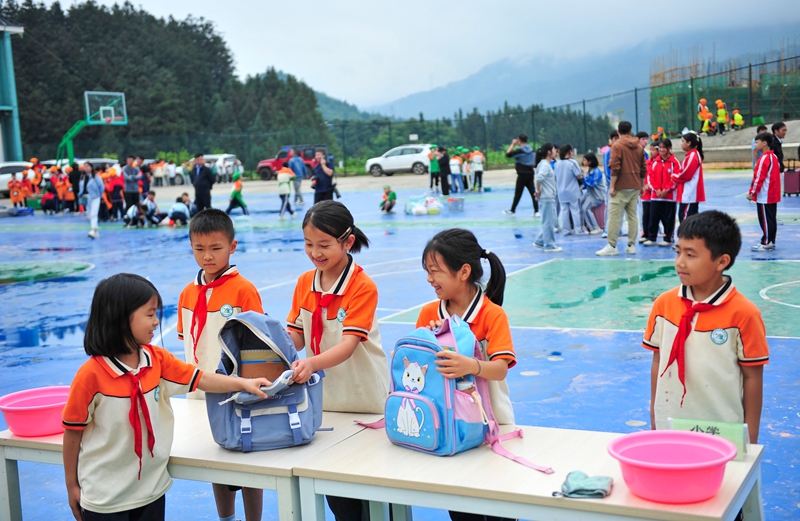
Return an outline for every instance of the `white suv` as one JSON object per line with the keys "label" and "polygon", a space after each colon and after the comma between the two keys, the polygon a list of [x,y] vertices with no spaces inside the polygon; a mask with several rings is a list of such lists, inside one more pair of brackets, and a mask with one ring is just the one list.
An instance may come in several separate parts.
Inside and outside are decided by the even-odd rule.
{"label": "white suv", "polygon": [[425,174],[429,169],[429,162],[430,144],[420,144],[418,145],[406,145],[394,148],[379,157],[370,159],[366,163],[366,171],[376,178],[384,174],[390,176],[397,172],[412,172],[419,175]]}

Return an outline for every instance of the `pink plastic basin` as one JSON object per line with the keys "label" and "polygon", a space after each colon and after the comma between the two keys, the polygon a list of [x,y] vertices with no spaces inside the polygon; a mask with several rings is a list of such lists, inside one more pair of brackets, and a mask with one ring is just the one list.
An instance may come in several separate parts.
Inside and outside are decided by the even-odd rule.
{"label": "pink plastic basin", "polygon": [[737,452],[735,445],[721,437],[688,431],[674,431],[667,430],[639,432],[625,435],[612,441],[608,447],[609,454],[619,461],[624,481],[632,493],[645,499],[657,502],[674,504],[699,502],[713,497],[720,489],[724,475],[726,463],[734,458]]}
{"label": "pink plastic basin", "polygon": [[62,413],[67,400],[69,386],[53,386],[20,391],[0,397],[0,409],[11,432],[17,436],[32,437],[56,434],[63,432]]}

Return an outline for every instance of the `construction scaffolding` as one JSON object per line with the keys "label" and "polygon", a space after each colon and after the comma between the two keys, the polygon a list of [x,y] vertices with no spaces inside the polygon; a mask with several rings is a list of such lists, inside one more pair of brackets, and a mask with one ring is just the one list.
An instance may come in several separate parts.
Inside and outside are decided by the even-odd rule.
{"label": "construction scaffolding", "polygon": [[696,46],[689,51],[686,61],[679,52],[673,51],[651,63],[650,88],[651,125],[655,127],[661,126],[670,134],[679,133],[684,127],[699,130],[702,122],[697,115],[697,105],[700,98],[705,98],[710,111],[716,115],[715,100],[719,99],[725,102],[730,116],[737,108],[749,125],[761,120],[770,122],[800,118],[800,49],[795,42],[786,41],[779,50],[757,56],[747,56],[718,62],[713,58],[707,61],[702,60],[702,48]]}

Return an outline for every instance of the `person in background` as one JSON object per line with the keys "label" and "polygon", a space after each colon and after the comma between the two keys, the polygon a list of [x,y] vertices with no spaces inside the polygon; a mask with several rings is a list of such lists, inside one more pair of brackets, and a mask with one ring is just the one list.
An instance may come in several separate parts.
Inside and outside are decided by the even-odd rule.
{"label": "person in background", "polygon": [[[658,156],[658,141],[653,141],[650,145],[649,153],[645,150],[645,156],[648,173],[644,181],[644,192],[641,197],[641,204],[642,208],[641,217],[641,225],[642,231],[638,242],[644,243],[647,239],[649,228],[651,209],[652,189],[648,182],[649,176],[654,159]],[[641,146],[646,147],[647,144],[645,136],[645,143]],[[642,144],[642,138],[639,143]]]}
{"label": "person in background", "polygon": [[[705,98],[701,98],[698,103],[696,111],[697,113],[697,117],[700,122],[700,129],[698,129],[698,132],[704,132],[705,123],[708,119],[707,115],[709,112],[707,105],[707,101]],[[659,140],[665,138],[666,137],[662,137],[654,138]]]}
{"label": "person in background", "polygon": [[279,215],[279,220],[286,220],[285,212],[286,214],[287,210],[293,219],[295,217],[295,213],[292,208],[290,203],[291,189],[291,184],[296,175],[290,167],[288,167],[288,162],[277,172],[278,192],[281,201],[281,205]]}
{"label": "person in background", "polygon": [[733,114],[733,120],[731,126],[732,130],[739,130],[745,127],[745,123],[744,118],[740,113],[738,109],[734,109]]}
{"label": "person in background", "polygon": [[165,168],[166,168],[167,176],[169,180],[169,186],[175,186],[175,180],[177,173],[177,167],[174,160],[170,159],[167,164]]}
{"label": "person in background", "polygon": [[726,125],[729,121],[729,117],[725,103],[721,100],[716,100],[717,114],[717,124],[719,131],[719,135],[725,135],[725,131]]}
{"label": "person in background", "polygon": [[192,201],[188,193],[185,192],[181,194],[181,199],[186,206],[189,210],[189,214],[188,214],[190,218],[194,216],[198,211],[196,205]]}
{"label": "person in background", "polygon": [[290,151],[290,159],[286,164],[291,169],[294,174],[293,184],[294,188],[294,202],[296,206],[301,206],[305,204],[302,193],[302,180],[306,177],[307,167],[300,155],[299,150],[295,148]]}
{"label": "person in background", "polygon": [[[761,152],[756,149],[756,140],[754,136],[751,143],[752,161],[752,168],[755,168],[756,163],[761,156]],[[767,132],[768,128],[766,125],[762,124],[757,127],[756,136],[763,132]]]}
{"label": "person in background", "polygon": [[[603,154],[603,167],[605,178],[605,185],[607,190],[610,188],[611,172],[609,164],[611,149],[616,142],[618,141],[620,136],[618,131],[614,130],[609,135],[609,146]],[[604,225],[602,237],[606,239],[607,235],[610,204],[610,199],[608,191],[605,196]],[[621,233],[621,227],[620,229],[620,235]]]}
{"label": "person in background", "polygon": [[447,197],[450,193],[449,185],[450,165],[450,159],[446,147],[439,145],[436,156],[439,166],[439,174],[441,186],[441,194]]}
{"label": "person in background", "polygon": [[140,200],[142,201],[147,198],[147,194],[149,191],[152,184],[152,169],[151,165],[147,164],[142,156],[136,156],[136,163],[140,170],[142,177],[139,183],[140,187]]}
{"label": "person in background", "polygon": [[752,251],[758,252],[771,251],[775,249],[777,225],[777,205],[781,198],[781,180],[779,168],[779,162],[776,155],[770,148],[774,136],[765,131],[756,137],[756,148],[763,153],[756,166],[750,188],[746,196],[748,200],[756,202],[758,209],[758,220],[763,233],[759,244],[751,247]]}
{"label": "person in background", "polygon": [[176,198],[176,202],[171,206],[168,212],[168,216],[171,222],[170,226],[184,226],[189,222],[190,211],[186,204],[183,202],[183,198],[180,196]]}
{"label": "person in background", "polygon": [[78,193],[87,193],[87,210],[89,214],[91,229],[87,237],[93,239],[99,239],[98,221],[100,206],[105,187],[103,181],[95,171],[93,166],[88,162],[83,165],[84,176],[83,185]]}
{"label": "person in background", "polygon": [[531,196],[534,212],[534,217],[539,217],[539,202],[535,195],[536,190],[534,187],[534,170],[536,167],[536,162],[535,154],[532,148],[528,143],[528,136],[524,134],[520,134],[515,140],[514,138],[506,151],[506,156],[515,160],[515,168],[517,176],[513,201],[510,209],[502,211],[509,216],[514,214],[522,196],[523,191],[527,189]]}
{"label": "person in background", "polygon": [[429,163],[429,175],[430,179],[429,186],[430,193],[435,193],[439,192],[439,177],[440,169],[436,149],[438,148],[436,144],[430,144],[430,151],[428,155]]}
{"label": "person in background", "polygon": [[550,162],[559,154],[559,148],[553,143],[546,143],[536,152],[534,160],[536,164],[535,177],[536,191],[535,196],[541,203],[542,223],[540,231],[532,246],[540,248],[547,252],[557,253],[563,250],[555,244],[555,228],[557,219],[556,200],[557,189],[555,175]]}
{"label": "person in background", "polygon": [[198,212],[211,207],[211,190],[215,182],[214,176],[211,170],[206,164],[202,152],[195,155],[194,163],[192,170],[194,173],[195,201]]}
{"label": "person in background", "polygon": [[123,218],[125,228],[129,229],[133,227],[139,228],[145,226],[145,218],[143,209],[141,203],[128,207]]}
{"label": "person in background", "polygon": [[382,196],[382,200],[379,206],[383,213],[393,213],[392,210],[396,203],[396,193],[391,189],[390,185],[385,185],[383,188],[384,192]]}
{"label": "person in background", "polygon": [[335,168],[333,164],[329,164],[326,156],[324,150],[316,150],[315,157],[317,163],[314,169],[315,189],[314,204],[326,200],[333,200],[334,187],[333,178]]}
{"label": "person in background", "polygon": [[775,139],[773,139],[770,149],[774,152],[778,160],[780,173],[785,172],[784,160],[784,156],[782,148],[782,144],[783,140],[786,136],[788,129],[787,125],[784,122],[780,121],[772,124],[772,133]]}
{"label": "person in background", "polygon": [[134,166],[135,159],[133,155],[126,158],[126,166],[122,168],[122,173],[124,181],[124,196],[126,209],[139,203],[139,182],[142,178],[141,170],[136,166]]}
{"label": "person in background", "polygon": [[463,160],[460,155],[459,147],[455,147],[453,156],[450,156],[450,175],[451,189],[453,193],[463,192],[464,190],[462,174],[462,168]]}
{"label": "person in background", "polygon": [[689,217],[699,212],[699,203],[705,202],[705,196],[702,164],[704,157],[702,141],[698,135],[693,132],[688,132],[681,137],[681,148],[686,153],[679,172],[673,172],[672,177],[677,187],[677,200],[679,204],[678,217],[680,224]]}
{"label": "person in background", "polygon": [[[23,206],[27,207],[28,205],[27,199],[34,193],[32,182],[28,176],[29,174],[29,169],[22,170],[20,183],[21,185],[21,195],[23,199]],[[75,186],[79,186],[79,183],[75,185]]]}
{"label": "person in background", "polygon": [[246,204],[243,200],[242,194],[243,184],[241,180],[241,173],[233,174],[234,185],[229,200],[229,206],[226,210],[226,214],[230,214],[232,210],[238,207],[242,209],[244,215],[250,215]]}
{"label": "person in background", "polygon": [[580,207],[581,188],[579,183],[583,180],[583,172],[577,162],[573,159],[574,149],[570,144],[565,144],[559,148],[560,161],[557,162],[554,170],[560,211],[560,228],[564,231],[564,235],[576,234],[581,235],[585,233],[582,226]]}
{"label": "person in background", "polygon": [[[651,157],[648,171],[647,184],[651,188],[650,215],[646,239],[642,244],[647,247],[657,245],[663,247],[672,246],[676,211],[676,192],[673,174],[681,171],[681,165],[672,153],[672,142],[668,139],[662,139],[658,145],[658,154]],[[660,224],[663,228],[664,237],[662,241],[656,242]]]}
{"label": "person in background", "polygon": [[607,192],[603,172],[600,170],[598,160],[594,153],[589,152],[583,156],[583,166],[587,167],[587,172],[584,177],[584,192],[580,200],[581,211],[585,222],[590,234],[600,234],[602,231],[597,222],[592,209],[601,204],[604,200]]}
{"label": "person in background", "polygon": [[483,191],[482,178],[486,161],[486,158],[478,146],[475,146],[469,156],[473,175],[473,184],[472,191],[475,192]]}
{"label": "person in background", "polygon": [[147,223],[152,226],[158,226],[160,222],[166,218],[169,214],[160,212],[157,204],[155,201],[155,191],[150,190],[142,204],[144,211],[144,217]]}
{"label": "person in background", "polygon": [[17,178],[16,172],[11,172],[11,178],[7,185],[9,192],[10,201],[14,208],[20,207],[24,207],[23,201],[24,199],[22,195],[22,187],[21,183]]}

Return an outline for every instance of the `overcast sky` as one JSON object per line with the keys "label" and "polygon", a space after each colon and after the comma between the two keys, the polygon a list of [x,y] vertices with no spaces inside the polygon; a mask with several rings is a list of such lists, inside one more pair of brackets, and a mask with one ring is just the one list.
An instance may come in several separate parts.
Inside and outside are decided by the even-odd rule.
{"label": "overcast sky", "polygon": [[[607,0],[567,0],[555,2],[516,2],[465,0],[404,0],[400,1],[320,0],[131,0],[156,16],[183,19],[189,14],[213,21],[232,51],[239,77],[264,72],[270,65],[299,77],[313,88],[362,107],[388,102],[403,96],[463,79],[487,64],[500,59],[525,55],[578,57],[638,43],[650,38],[689,29],[717,31],[722,39],[734,36],[736,27],[780,15],[782,21],[800,20],[799,0],[774,0],[764,3],[743,0],[658,2]],[[789,35],[764,35],[777,41]],[[113,5],[114,0],[98,0],[100,4]],[[61,0],[64,8],[71,4],[70,0]]]}

